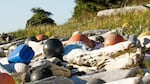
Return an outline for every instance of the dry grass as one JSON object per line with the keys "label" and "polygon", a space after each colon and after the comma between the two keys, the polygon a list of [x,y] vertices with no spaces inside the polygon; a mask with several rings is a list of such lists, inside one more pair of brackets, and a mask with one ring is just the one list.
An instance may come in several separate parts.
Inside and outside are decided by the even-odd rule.
{"label": "dry grass", "polygon": [[[106,17],[98,17],[95,15],[94,14],[92,15],[88,14],[84,16],[86,16],[79,20],[73,19],[69,22],[63,25],[53,26],[48,26],[50,25],[44,26],[39,26],[30,28],[23,30],[19,30],[15,32],[11,32],[19,38],[23,38],[24,37],[36,35],[40,33],[46,33],[46,31],[49,35],[50,36],[64,37],[68,36],[72,34],[72,32],[77,31],[92,30],[109,29],[113,29],[119,27],[121,27],[124,22],[127,21],[128,21],[130,26],[129,25],[128,32],[129,34],[133,34],[134,33],[138,34],[144,31],[149,31],[150,29],[150,11],[146,11],[148,12],[132,13],[128,13],[124,15],[119,15]],[[88,21],[87,19],[88,17]]]}

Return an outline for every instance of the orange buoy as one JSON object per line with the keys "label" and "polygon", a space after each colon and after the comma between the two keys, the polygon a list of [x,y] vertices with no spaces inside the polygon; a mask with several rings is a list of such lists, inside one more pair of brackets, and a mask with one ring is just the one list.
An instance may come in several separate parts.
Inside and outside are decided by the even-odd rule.
{"label": "orange buoy", "polygon": [[109,34],[105,37],[104,46],[108,46],[113,45],[117,43],[125,41],[125,40],[121,35],[117,34]]}
{"label": "orange buoy", "polygon": [[49,37],[43,34],[38,34],[36,37],[37,40],[39,41],[44,40],[48,38]]}
{"label": "orange buoy", "polygon": [[88,37],[82,34],[76,34],[71,37],[70,38],[68,42],[66,43],[76,42],[77,41],[81,41],[85,43],[88,47],[93,48],[93,46],[91,42],[88,38]]}
{"label": "orange buoy", "polygon": [[0,71],[0,84],[15,84],[15,82],[13,78],[13,77],[6,73],[1,73]]}

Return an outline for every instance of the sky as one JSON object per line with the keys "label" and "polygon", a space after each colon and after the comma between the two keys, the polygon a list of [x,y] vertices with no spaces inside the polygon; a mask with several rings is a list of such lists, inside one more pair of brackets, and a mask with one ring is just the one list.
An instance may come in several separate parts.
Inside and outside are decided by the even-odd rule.
{"label": "sky", "polygon": [[68,21],[69,18],[71,18],[74,11],[75,4],[74,0],[1,0],[0,7],[0,33],[6,33],[16,31],[20,29],[25,29],[25,25],[27,20],[31,18],[33,14],[32,11],[30,11],[32,8],[39,7],[46,11],[51,12],[53,15],[49,17],[51,18],[57,23],[55,24],[61,25]]}

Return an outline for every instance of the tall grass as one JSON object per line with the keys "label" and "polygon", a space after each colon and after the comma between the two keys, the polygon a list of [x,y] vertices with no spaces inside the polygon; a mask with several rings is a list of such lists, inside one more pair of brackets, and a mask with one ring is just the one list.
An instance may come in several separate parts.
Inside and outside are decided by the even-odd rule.
{"label": "tall grass", "polygon": [[132,33],[140,34],[141,32],[148,31],[150,30],[150,11],[146,11],[148,12],[133,13],[135,12],[125,14],[123,15],[107,16],[99,17],[93,14],[84,14],[86,15],[79,20],[73,19],[72,19],[67,23],[66,23],[63,25],[52,26],[48,25],[44,26],[40,26],[24,29],[13,32],[10,33],[14,34],[17,38],[21,38],[36,35],[40,33],[44,33],[49,32],[49,36],[53,36],[62,37],[70,36],[74,31],[79,31],[92,30],[109,29],[113,29],[119,27],[123,26],[122,25],[125,21],[129,21],[129,25],[130,25],[128,29],[128,34],[134,34]]}

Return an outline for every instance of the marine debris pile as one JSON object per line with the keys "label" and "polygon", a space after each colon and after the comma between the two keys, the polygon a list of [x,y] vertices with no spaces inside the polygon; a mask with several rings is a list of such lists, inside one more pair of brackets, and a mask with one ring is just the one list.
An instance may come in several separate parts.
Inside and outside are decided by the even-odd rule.
{"label": "marine debris pile", "polygon": [[14,84],[18,81],[23,84],[104,84],[102,83],[109,84],[146,84],[150,83],[150,75],[149,71],[150,63],[149,65],[150,59],[150,31],[143,32],[139,35],[134,34],[132,35],[127,35],[125,26],[110,30],[106,29],[100,30],[89,30],[82,32],[76,31],[68,38],[55,38],[49,37],[43,34],[40,34],[36,36],[31,36],[24,39],[6,43],[0,44],[0,82],[4,84]]}

